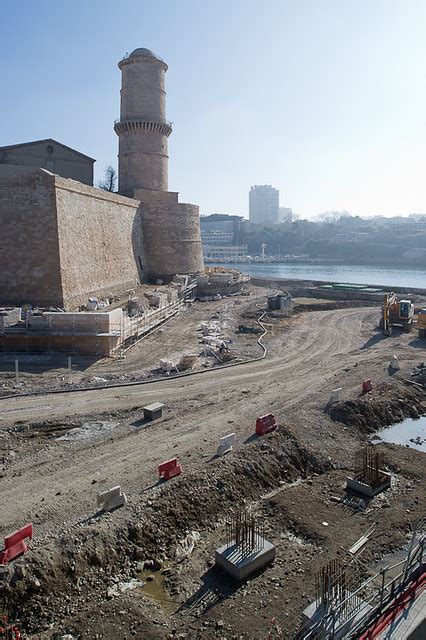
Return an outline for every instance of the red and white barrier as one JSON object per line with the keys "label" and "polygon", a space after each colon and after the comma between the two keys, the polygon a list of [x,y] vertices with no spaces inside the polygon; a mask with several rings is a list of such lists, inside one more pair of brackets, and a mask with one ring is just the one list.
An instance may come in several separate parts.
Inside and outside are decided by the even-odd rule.
{"label": "red and white barrier", "polygon": [[159,475],[160,479],[168,480],[182,473],[182,468],[178,458],[174,458],[160,464],[158,468]]}
{"label": "red and white barrier", "polygon": [[372,390],[372,383],[371,379],[368,379],[363,381],[362,390],[363,393],[366,393]]}
{"label": "red and white barrier", "polygon": [[257,435],[264,435],[273,431],[277,429],[278,426],[275,417],[272,413],[270,413],[260,417],[256,419],[256,425],[256,431],[255,431]]}
{"label": "red and white barrier", "polygon": [[25,540],[28,539],[32,540],[33,534],[33,526],[31,522],[23,527],[4,538],[4,547],[0,554],[0,564],[6,564],[22,555],[28,551],[28,546]]}

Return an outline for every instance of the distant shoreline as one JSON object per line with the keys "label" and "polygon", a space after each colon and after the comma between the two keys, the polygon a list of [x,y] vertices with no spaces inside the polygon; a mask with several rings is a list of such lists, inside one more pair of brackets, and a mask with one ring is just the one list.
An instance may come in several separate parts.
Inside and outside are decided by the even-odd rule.
{"label": "distant shoreline", "polygon": [[[258,286],[264,286],[269,284],[280,283],[285,284],[288,286],[307,286],[312,285],[318,287],[325,285],[336,284],[346,284],[336,281],[328,281],[308,279],[304,279],[264,277],[253,276],[250,280],[253,285]],[[426,288],[417,287],[413,286],[413,287],[388,286],[371,283],[359,283],[369,288],[381,290],[384,292],[391,290],[396,293],[411,293],[423,296],[426,296]]]}
{"label": "distant shoreline", "polygon": [[389,291],[420,291],[423,295],[426,291],[426,267],[404,268],[371,265],[339,264],[331,262],[327,264],[263,263],[249,263],[229,262],[227,263],[214,263],[218,266],[229,268],[234,268],[250,275],[252,279],[262,279],[270,281],[293,281],[297,282],[306,281],[322,284],[339,283],[366,285]]}
{"label": "distant shoreline", "polygon": [[250,260],[216,260],[204,259],[205,264],[209,266],[234,265],[289,265],[334,266],[362,267],[367,268],[399,269],[420,270],[418,271],[426,270],[426,265],[419,265],[415,263],[405,264],[398,264],[394,262],[381,262],[347,261],[336,259],[299,258],[262,259],[258,258]]}

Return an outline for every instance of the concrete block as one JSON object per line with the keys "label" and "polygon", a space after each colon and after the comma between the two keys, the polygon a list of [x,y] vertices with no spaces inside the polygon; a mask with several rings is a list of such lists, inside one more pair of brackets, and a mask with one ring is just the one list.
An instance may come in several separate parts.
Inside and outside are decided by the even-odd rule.
{"label": "concrete block", "polygon": [[396,355],[393,355],[391,360],[390,363],[390,367],[395,371],[399,370],[400,368],[398,358]]}
{"label": "concrete block", "polygon": [[332,393],[330,397],[329,404],[332,404],[340,401],[341,400],[342,392],[342,388],[336,388],[336,389],[332,391]]}
{"label": "concrete block", "polygon": [[358,479],[354,478],[347,478],[347,488],[370,498],[391,487],[391,474],[383,471],[381,473],[381,482],[377,486],[373,486]]}
{"label": "concrete block", "polygon": [[245,553],[241,545],[237,546],[235,544],[225,545],[217,549],[215,553],[215,564],[221,568],[237,581],[242,581],[258,570],[275,560],[276,546],[260,536],[256,535],[256,544],[254,550]]}
{"label": "concrete block", "polygon": [[98,494],[97,499],[97,505],[100,510],[105,511],[110,511],[119,507],[123,506],[127,503],[127,499],[125,494],[121,492],[121,486],[116,486]]}
{"label": "concrete block", "polygon": [[235,443],[235,433],[231,433],[227,435],[222,437],[221,437],[219,441],[219,445],[217,451],[217,456],[221,456],[231,451],[232,451],[234,443]]}
{"label": "concrete block", "polygon": [[157,402],[158,403],[153,403],[144,407],[143,409],[144,413],[144,419],[152,421],[161,418],[164,406],[164,404]]}

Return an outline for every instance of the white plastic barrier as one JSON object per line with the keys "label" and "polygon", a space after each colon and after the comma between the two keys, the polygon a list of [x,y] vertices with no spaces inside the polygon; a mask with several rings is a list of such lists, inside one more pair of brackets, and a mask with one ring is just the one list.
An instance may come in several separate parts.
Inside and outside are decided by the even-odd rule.
{"label": "white plastic barrier", "polygon": [[219,445],[217,451],[217,456],[221,456],[231,451],[232,451],[234,443],[235,443],[235,433],[231,433],[219,439]]}
{"label": "white plastic barrier", "polygon": [[394,370],[396,371],[400,369],[398,358],[396,355],[393,355],[391,360],[390,363],[390,367]]}
{"label": "white plastic barrier", "polygon": [[342,388],[336,388],[332,393],[329,402],[329,404],[332,404],[340,401],[341,399],[342,392]]}
{"label": "white plastic barrier", "polygon": [[97,499],[97,507],[103,511],[110,511],[116,508],[123,506],[127,503],[127,499],[125,494],[121,492],[121,486],[116,486],[98,494]]}

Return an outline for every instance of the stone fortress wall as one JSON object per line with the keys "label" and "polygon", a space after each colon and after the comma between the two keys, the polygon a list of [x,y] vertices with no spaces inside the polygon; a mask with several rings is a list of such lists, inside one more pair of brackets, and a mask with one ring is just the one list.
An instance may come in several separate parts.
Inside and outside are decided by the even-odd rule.
{"label": "stone fortress wall", "polygon": [[141,208],[143,224],[143,248],[146,270],[146,277],[149,282],[154,283],[159,279],[165,282],[170,281],[176,273],[189,273],[198,274],[203,271],[203,252],[200,234],[199,209],[197,205],[182,203],[178,203],[178,194],[174,192],[159,192],[148,190],[136,190],[135,198],[141,201]]}
{"label": "stone fortress wall", "polygon": [[72,308],[86,302],[90,295],[102,297],[132,289],[140,284],[142,277],[142,227],[138,201],[99,189],[92,188],[71,180],[55,177],[55,186],[59,250],[61,269],[63,295],[66,308]]}
{"label": "stone fortress wall", "polygon": [[51,174],[45,170],[0,165],[0,273],[0,304],[30,304],[42,306],[52,305],[70,310],[86,302],[90,295],[103,296],[120,292],[137,286],[141,281],[142,247],[141,217],[139,210],[139,202]]}
{"label": "stone fortress wall", "polygon": [[56,177],[45,171],[33,168],[0,165],[0,305],[19,305],[27,303],[46,305],[63,306],[63,302],[56,211],[56,204],[54,182]]}

